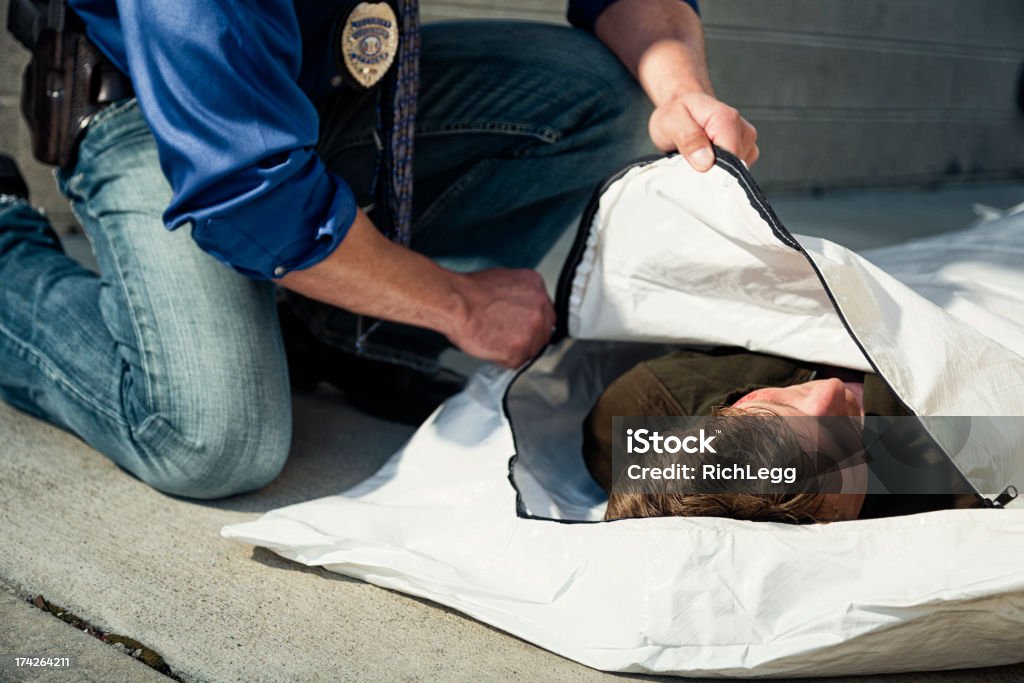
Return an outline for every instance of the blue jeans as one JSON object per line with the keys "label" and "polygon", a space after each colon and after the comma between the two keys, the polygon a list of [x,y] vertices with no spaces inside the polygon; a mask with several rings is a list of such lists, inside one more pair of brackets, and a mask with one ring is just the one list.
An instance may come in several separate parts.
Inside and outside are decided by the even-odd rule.
{"label": "blue jeans", "polygon": [[[169,233],[160,220],[172,194],[158,164],[155,142],[133,99],[106,108],[90,124],[75,167],[57,172],[59,183],[89,237],[99,265],[98,276],[65,256],[43,216],[22,201],[0,202],[0,397],[21,409],[69,430],[149,485],[171,494],[208,500],[256,489],[273,479],[285,463],[291,439],[290,389],[272,282],[248,281],[197,248],[186,227]],[[624,67],[590,35],[569,28],[529,23],[463,22],[427,25],[423,30],[422,92],[416,142],[416,194],[413,247],[449,267],[465,271],[491,266],[526,267],[535,265],[586,201],[597,181],[632,158],[651,151],[645,130],[649,106]],[[372,101],[340,96],[321,103],[321,154],[328,166],[351,184],[361,201],[369,202],[374,162]],[[425,336],[421,348],[395,348],[394,339],[416,345],[416,334],[396,326],[370,338],[368,353],[427,368],[438,351]],[[351,315],[298,298],[294,305],[317,332],[342,348],[351,344]]]}

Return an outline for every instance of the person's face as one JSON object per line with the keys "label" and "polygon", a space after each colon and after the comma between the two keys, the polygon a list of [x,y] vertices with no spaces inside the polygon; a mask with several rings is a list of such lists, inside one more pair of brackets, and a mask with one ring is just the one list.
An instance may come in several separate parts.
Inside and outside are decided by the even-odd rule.
{"label": "person's face", "polygon": [[[759,389],[746,394],[733,404],[733,408],[766,410],[783,417],[854,417],[863,416],[863,409],[856,397],[841,380],[833,378],[808,382],[788,387],[771,387]],[[867,481],[867,464],[861,464],[841,469],[843,493],[831,493],[821,494],[821,500],[815,516],[823,520],[838,521],[858,519],[866,495]],[[789,423],[805,439],[822,447],[827,451],[834,451],[840,460],[846,455],[827,429],[816,427],[816,420],[796,420]]]}
{"label": "person's face", "polygon": [[734,403],[734,407],[754,408],[761,407],[781,416],[861,416],[863,412],[856,397],[841,380],[833,378],[808,382],[787,387],[767,387],[750,392]]}

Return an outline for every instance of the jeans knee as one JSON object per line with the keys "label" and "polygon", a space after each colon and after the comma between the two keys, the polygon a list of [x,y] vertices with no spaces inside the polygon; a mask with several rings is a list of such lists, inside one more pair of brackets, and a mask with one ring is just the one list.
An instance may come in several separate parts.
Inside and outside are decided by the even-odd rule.
{"label": "jeans knee", "polygon": [[292,426],[289,402],[285,400],[282,405],[270,410],[255,410],[250,406],[239,405],[236,409],[228,409],[224,406],[210,414],[171,421],[160,415],[149,418],[136,435],[136,441],[147,454],[148,466],[141,472],[136,472],[146,483],[166,493],[196,499],[215,499],[254,491],[270,483],[281,471],[289,453]]}

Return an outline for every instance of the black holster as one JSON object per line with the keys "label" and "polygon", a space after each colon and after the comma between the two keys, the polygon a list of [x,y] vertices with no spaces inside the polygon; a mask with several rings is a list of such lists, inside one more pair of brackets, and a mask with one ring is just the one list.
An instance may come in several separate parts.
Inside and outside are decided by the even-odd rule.
{"label": "black holster", "polygon": [[42,163],[68,168],[76,162],[78,146],[89,122],[96,113],[112,102],[132,95],[131,84],[86,36],[84,25],[61,1],[45,3],[29,0],[12,0],[8,18],[8,27],[18,40],[32,50],[32,58],[23,76],[21,108],[30,130],[33,154]]}

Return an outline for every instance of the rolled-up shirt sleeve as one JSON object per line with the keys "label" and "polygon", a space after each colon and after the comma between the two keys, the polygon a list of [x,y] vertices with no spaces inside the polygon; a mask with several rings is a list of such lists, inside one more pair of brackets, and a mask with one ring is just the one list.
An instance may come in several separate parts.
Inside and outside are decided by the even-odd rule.
{"label": "rolled-up shirt sleeve", "polygon": [[[608,6],[613,4],[618,0],[569,0],[568,7],[568,19],[571,24],[592,32],[598,17]],[[688,5],[699,14],[699,8],[697,0],[678,0]]]}
{"label": "rolled-up shirt sleeve", "polygon": [[176,0],[172,3],[143,0],[117,0],[127,64],[143,114],[155,135],[162,169],[174,192],[163,219],[169,230],[192,223],[192,236],[201,248],[248,277],[272,279],[319,262],[338,246],[356,216],[356,201],[347,183],[327,171],[315,151],[319,121],[313,104],[297,84],[302,57],[300,29],[291,0],[264,0],[254,5],[225,0]]}

